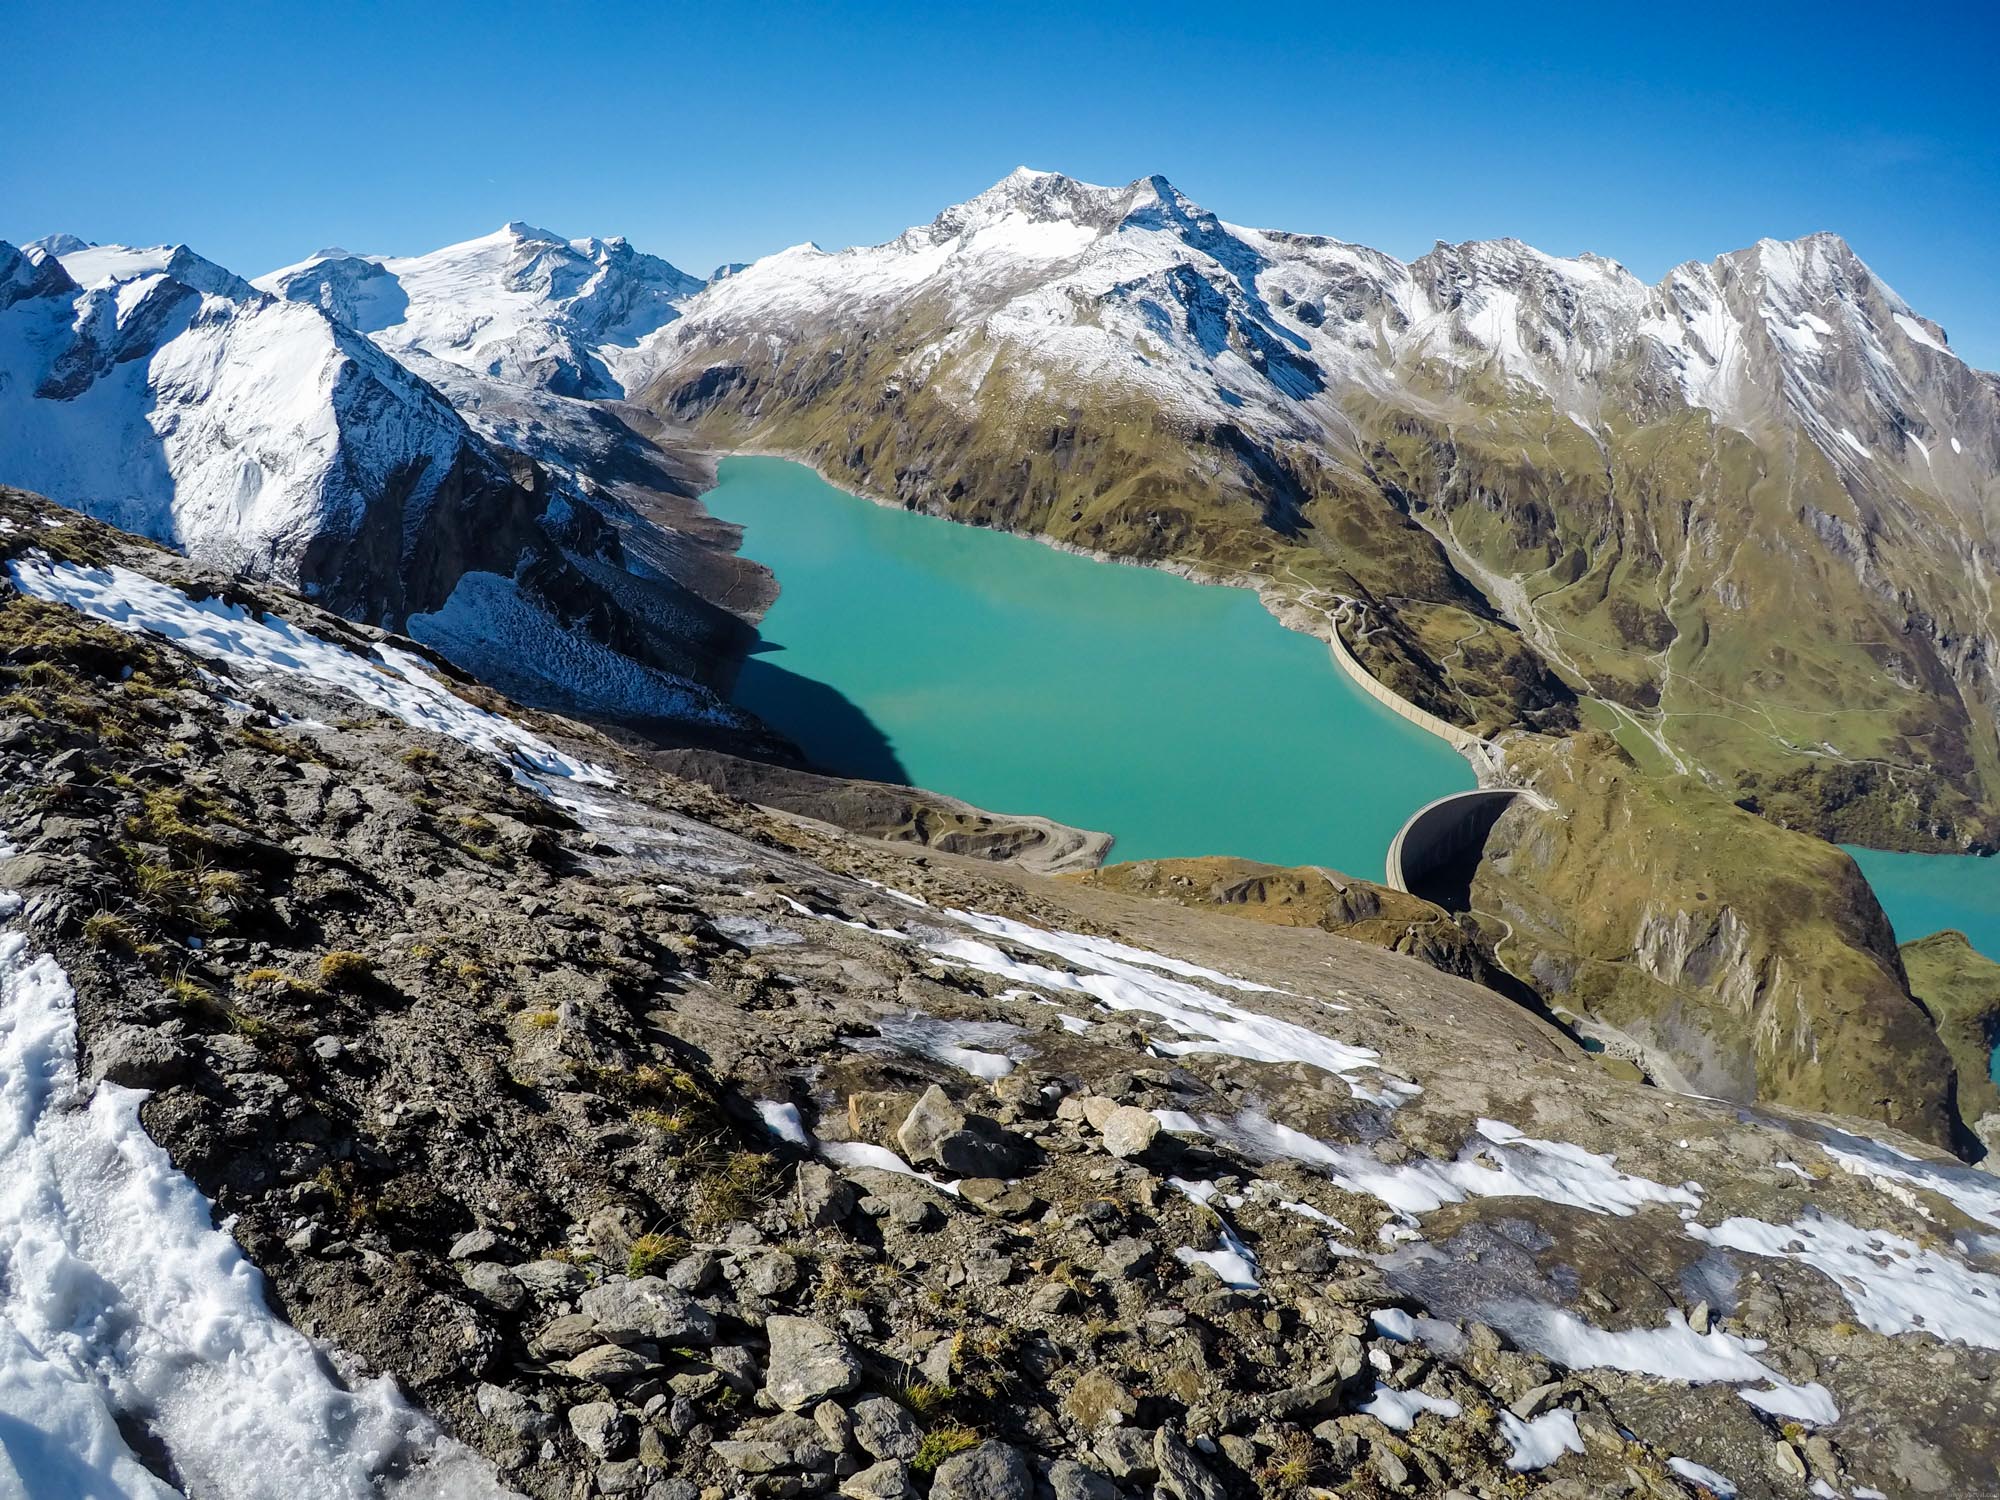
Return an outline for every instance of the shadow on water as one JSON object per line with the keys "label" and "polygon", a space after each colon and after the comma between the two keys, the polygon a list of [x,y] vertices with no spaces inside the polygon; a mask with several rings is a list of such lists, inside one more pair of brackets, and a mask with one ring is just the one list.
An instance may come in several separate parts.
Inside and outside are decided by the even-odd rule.
{"label": "shadow on water", "polygon": [[742,661],[728,690],[733,703],[751,712],[802,748],[815,771],[907,786],[912,780],[888,736],[856,703],[827,684],[787,670],[771,659],[784,648],[762,641]]}
{"label": "shadow on water", "polygon": [[1483,857],[1487,840],[1508,804],[1496,801],[1477,805],[1464,814],[1454,839],[1456,846],[1444,857],[1409,882],[1410,892],[1453,913],[1465,912],[1471,906],[1473,882]]}

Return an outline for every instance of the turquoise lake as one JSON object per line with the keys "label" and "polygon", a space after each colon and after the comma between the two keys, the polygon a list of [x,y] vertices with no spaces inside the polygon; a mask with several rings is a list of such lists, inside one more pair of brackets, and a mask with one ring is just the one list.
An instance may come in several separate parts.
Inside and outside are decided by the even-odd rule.
{"label": "turquoise lake", "polygon": [[1475,785],[1464,759],[1365,695],[1336,667],[1324,643],[1281,627],[1249,590],[1197,585],[1159,570],[1100,563],[1014,536],[876,505],[830,486],[809,468],[776,458],[728,458],[704,501],[714,515],[744,527],[742,553],[772,569],[782,591],[761,625],[762,647],[744,663],[733,696],[830,770],[927,787],[997,812],[1034,813],[1115,836],[1114,860],[1222,853],[1287,865],[1319,864],[1378,881],[1392,835],[1422,802]]}
{"label": "turquoise lake", "polygon": [[1889,852],[1849,846],[1846,851],[1858,862],[1891,920],[1899,942],[1907,942],[1949,927],[1963,932],[1976,950],[2000,962],[2000,858]]}

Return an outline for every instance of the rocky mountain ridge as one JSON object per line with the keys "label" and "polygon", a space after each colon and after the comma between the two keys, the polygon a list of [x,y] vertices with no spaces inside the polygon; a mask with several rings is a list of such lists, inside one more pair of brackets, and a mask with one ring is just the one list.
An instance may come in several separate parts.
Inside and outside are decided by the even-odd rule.
{"label": "rocky mountain ridge", "polygon": [[[1777,241],[1678,267],[1653,286],[1603,257],[1554,258],[1511,239],[1440,247],[1410,263],[1330,238],[1230,225],[1155,177],[1112,189],[1026,169],[886,244],[831,253],[802,245],[703,282],[618,240],[568,240],[522,223],[422,256],[320,254],[257,280],[268,293],[322,310],[339,339],[372,341],[445,398],[503,466],[540,465],[564,508],[591,507],[681,590],[651,634],[695,641],[652,662],[716,681],[728,628],[701,601],[752,611],[760,587],[692,500],[704,477],[690,444],[750,442],[812,458],[837,479],[886,498],[1099,551],[1259,580],[1297,604],[1334,612],[1368,669],[1422,705],[1470,727],[1604,728],[1644,765],[1694,774],[1775,820],[1843,840],[1923,848],[1987,847],[2000,774],[1988,533],[2000,463],[2000,390],[1832,234]],[[83,412],[27,405],[44,431],[8,477],[92,503],[138,490],[117,518],[180,504],[184,540],[255,558],[274,533],[339,533],[341,506],[304,503],[245,434],[200,438],[201,473],[72,475]],[[32,252],[122,287],[156,274],[241,306],[250,285],[186,251],[92,247],[65,235]],[[350,419],[333,440],[393,513],[396,444]],[[244,545],[231,510],[251,477],[288,497]],[[41,383],[45,351],[15,343],[13,389]],[[457,437],[412,440],[433,486]],[[117,413],[145,453],[142,414]]]}
{"label": "rocky mountain ridge", "polygon": [[258,278],[257,286],[285,300],[311,303],[408,360],[430,357],[489,378],[572,397],[621,397],[644,377],[635,352],[647,337],[668,324],[705,284],[661,259],[636,251],[624,238],[568,240],[517,220],[487,236],[416,257],[358,256],[334,249]]}
{"label": "rocky mountain ridge", "polygon": [[[610,721],[704,726],[709,733],[760,735],[712,690],[748,634],[742,620],[675,580],[678,571],[709,587],[743,573],[697,525],[677,535],[642,521],[634,504],[692,495],[687,477],[630,428],[586,404],[552,405],[532,418],[550,437],[539,446],[512,441],[521,412],[440,387],[345,320],[360,304],[329,295],[329,309],[265,293],[180,246],[146,250],[86,245],[68,236],[0,257],[0,473],[236,572],[304,588],[355,619],[405,626],[528,696],[591,709]],[[604,335],[651,321],[645,298],[684,290],[685,278],[618,243],[591,242],[590,254],[540,243],[512,275]],[[518,348],[536,340],[519,325],[507,334]]]}

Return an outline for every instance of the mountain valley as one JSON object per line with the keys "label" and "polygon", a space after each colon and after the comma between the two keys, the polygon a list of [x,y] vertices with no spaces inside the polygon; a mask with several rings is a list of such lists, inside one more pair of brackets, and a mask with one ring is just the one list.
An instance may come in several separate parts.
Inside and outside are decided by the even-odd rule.
{"label": "mountain valley", "polygon": [[[47,1459],[46,1493],[193,1494],[1227,1500],[1227,1496],[1861,1496],[1989,1493],[2000,1351],[2000,968],[1955,932],[1897,931],[1841,842],[1952,858],[2000,846],[2000,376],[1975,370],[1836,235],[1765,241],[1646,283],[1613,261],[1474,241],[1405,261],[1333,238],[1227,224],[1156,176],[1110,188],[1026,168],[881,246],[790,249],[698,278],[617,238],[568,239],[525,223],[413,257],[334,250],[249,278],[180,246],[0,245],[0,1151],[13,1183],[0,1224],[0,1378],[75,1439]],[[801,577],[704,496],[777,458],[899,510],[1245,589],[1436,756],[1518,796],[1438,884],[1391,890],[1373,863],[1205,846],[1171,858],[1034,786],[1079,766],[1102,641],[993,626],[1076,679],[1029,716],[989,670],[981,748],[1024,772],[1002,807],[897,760],[897,720],[785,631],[839,654],[857,638],[774,605]],[[1261,796],[1274,825],[1416,812],[1219,693],[1215,742],[1111,746],[1129,801]],[[786,667],[876,755],[835,765],[741,688]],[[949,712],[916,621],[883,678],[915,714]],[[1158,692],[1199,698],[1204,671],[1262,683],[1248,645],[1229,663],[1174,649]],[[129,1256],[100,1227],[148,1194],[175,1207]],[[1008,586],[986,563],[934,606],[948,615]]]}

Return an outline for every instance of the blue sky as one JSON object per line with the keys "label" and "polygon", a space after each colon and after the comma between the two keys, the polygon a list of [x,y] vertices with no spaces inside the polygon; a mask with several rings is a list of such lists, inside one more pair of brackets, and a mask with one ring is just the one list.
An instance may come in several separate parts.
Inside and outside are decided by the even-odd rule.
{"label": "blue sky", "polygon": [[178,6],[13,0],[0,111],[0,237],[16,241],[63,228],[95,240],[182,241],[249,275],[327,246],[409,254],[524,218],[570,235],[620,233],[698,273],[809,238],[833,246],[884,239],[1026,163],[1110,183],[1158,171],[1227,219],[1358,239],[1408,259],[1434,242],[1512,234],[1560,254],[1595,249],[1647,276],[1770,235],[1836,229],[1977,365],[2000,370],[2000,25],[1986,5],[1942,5],[1904,13],[1841,3],[1704,8],[1575,6],[1106,5],[764,5],[343,3]]}

